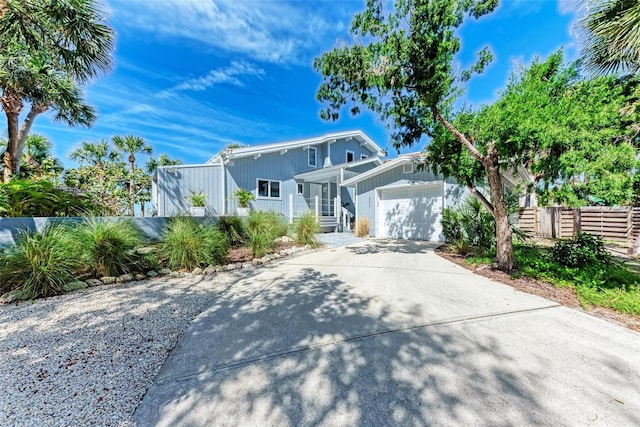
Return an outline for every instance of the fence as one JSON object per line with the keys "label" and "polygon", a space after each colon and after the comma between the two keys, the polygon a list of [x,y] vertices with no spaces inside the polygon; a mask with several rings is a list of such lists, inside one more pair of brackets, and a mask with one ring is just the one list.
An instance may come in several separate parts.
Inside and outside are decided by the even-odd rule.
{"label": "fence", "polygon": [[634,207],[590,207],[574,208],[552,207],[546,208],[538,207],[520,208],[518,219],[518,225],[521,230],[534,237],[568,238],[572,237],[576,229],[592,234],[601,236],[606,239],[624,241],[629,241],[635,239],[640,231],[640,208]]}

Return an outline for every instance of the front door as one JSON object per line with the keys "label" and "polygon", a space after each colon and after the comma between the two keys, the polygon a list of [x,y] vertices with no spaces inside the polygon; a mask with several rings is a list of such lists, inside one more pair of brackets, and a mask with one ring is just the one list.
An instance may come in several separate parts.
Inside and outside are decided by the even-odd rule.
{"label": "front door", "polygon": [[309,184],[310,190],[310,198],[309,205],[311,210],[315,212],[315,205],[316,195],[318,198],[318,202],[320,203],[319,212],[320,215],[323,215],[323,206],[322,202],[323,202],[322,184],[311,183]]}

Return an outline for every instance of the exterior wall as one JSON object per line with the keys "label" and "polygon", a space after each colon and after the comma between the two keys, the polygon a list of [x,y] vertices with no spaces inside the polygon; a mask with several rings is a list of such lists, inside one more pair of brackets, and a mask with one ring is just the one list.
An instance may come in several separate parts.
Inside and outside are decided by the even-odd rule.
{"label": "exterior wall", "polygon": [[458,184],[456,180],[452,178],[448,178],[446,181],[445,192],[445,206],[455,208],[460,206],[464,201],[466,197],[473,197],[469,190],[466,186]]}
{"label": "exterior wall", "polygon": [[161,167],[157,169],[157,207],[157,216],[170,216],[188,212],[190,205],[187,197],[193,192],[203,192],[206,196],[206,214],[211,215],[219,215],[222,211],[223,196],[221,192],[221,165],[206,165],[182,166]]}
{"label": "exterior wall", "polygon": [[391,185],[398,185],[415,183],[416,184],[432,181],[442,180],[442,177],[434,175],[432,171],[416,171],[412,173],[404,173],[402,165],[370,178],[357,184],[357,217],[365,217],[369,219],[370,228],[369,235],[376,236],[376,188]]}
{"label": "exterior wall", "polygon": [[374,154],[365,146],[361,146],[357,140],[353,139],[348,141],[344,141],[340,140],[334,143],[330,144],[330,156],[332,164],[335,165],[346,163],[346,151],[349,150],[354,152],[354,161],[359,161],[361,155],[365,155],[370,159]]}

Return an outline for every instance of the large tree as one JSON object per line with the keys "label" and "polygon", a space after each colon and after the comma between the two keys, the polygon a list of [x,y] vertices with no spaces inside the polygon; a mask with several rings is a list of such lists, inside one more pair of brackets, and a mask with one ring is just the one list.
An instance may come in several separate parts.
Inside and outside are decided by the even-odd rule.
{"label": "large tree", "polygon": [[[55,0],[5,0],[0,3],[0,87],[2,91],[1,104],[7,118],[8,146],[4,156],[4,182],[8,181],[19,169],[21,155],[33,122],[37,116],[51,109],[55,112],[54,119],[73,125],[90,126],[95,119],[95,111],[83,101],[79,87],[100,72],[105,72],[112,67],[113,32],[105,23],[105,18],[96,1],[90,0],[61,1]],[[30,107],[21,124],[21,114],[25,104]]]}
{"label": "large tree", "polygon": [[135,185],[136,171],[135,163],[136,159],[135,155],[139,153],[148,154],[152,154],[152,147],[145,142],[143,138],[132,135],[125,136],[114,136],[112,140],[115,148],[128,156],[127,159],[129,163],[129,182],[130,204],[130,215],[133,216],[136,197]]}
{"label": "large tree", "polygon": [[490,201],[472,184],[468,187],[493,216],[496,223],[496,264],[499,269],[510,272],[515,266],[511,229],[502,186],[501,159],[501,148],[494,139],[483,141],[483,151],[474,136],[461,132],[450,120],[452,103],[460,93],[463,84],[475,73],[481,73],[492,57],[487,47],[479,51],[477,61],[464,71],[456,72],[454,59],[462,44],[455,33],[467,16],[479,18],[493,11],[497,5],[497,0],[396,0],[392,5],[383,0],[367,0],[367,9],[353,18],[351,32],[356,42],[351,46],[342,44],[315,60],[314,67],[325,77],[316,97],[329,106],[320,113],[324,119],[337,119],[343,106],[352,103],[351,113],[358,114],[360,105],[370,109],[389,127],[396,146],[411,146],[425,136],[434,136],[441,127],[451,134],[459,146],[484,170],[490,194]]}
{"label": "large tree", "polygon": [[109,162],[114,162],[120,158],[120,154],[112,150],[108,141],[103,140],[98,142],[83,142],[77,147],[70,152],[69,157],[73,160],[77,161],[82,165],[89,165],[95,167],[97,182],[97,190],[99,195],[104,195],[106,190],[105,183],[105,167]]}

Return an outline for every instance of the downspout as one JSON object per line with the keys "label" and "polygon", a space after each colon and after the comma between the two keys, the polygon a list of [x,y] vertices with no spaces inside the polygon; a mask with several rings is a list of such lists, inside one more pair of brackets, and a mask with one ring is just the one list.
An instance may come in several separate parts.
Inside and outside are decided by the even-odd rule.
{"label": "downspout", "polygon": [[224,159],[221,159],[221,186],[222,184],[221,191],[222,199],[221,204],[222,206],[221,213],[223,216],[226,215],[226,191],[225,174],[226,176],[225,170],[225,166]]}

